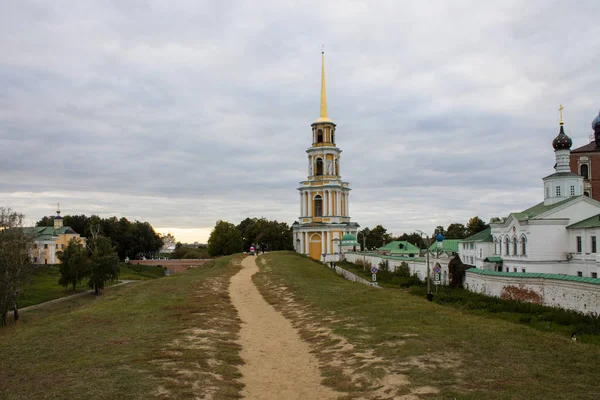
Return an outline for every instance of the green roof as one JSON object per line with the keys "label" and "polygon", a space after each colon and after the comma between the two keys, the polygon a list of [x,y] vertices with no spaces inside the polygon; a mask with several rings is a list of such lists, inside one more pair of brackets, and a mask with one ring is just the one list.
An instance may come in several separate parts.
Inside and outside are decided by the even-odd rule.
{"label": "green roof", "polygon": [[41,226],[43,227],[27,227],[23,228],[25,233],[33,235],[36,240],[51,240],[53,236],[56,236],[60,234],[77,234],[74,230],[68,226],[64,226],[55,230],[54,227],[47,227]]}
{"label": "green roof", "polygon": [[[444,239],[442,243],[442,247],[444,251],[449,252],[458,252],[458,243],[463,240],[457,239]],[[438,249],[436,240],[434,241],[429,248],[430,251],[435,251]]]}
{"label": "green roof", "polygon": [[582,196],[573,196],[557,203],[549,205],[545,205],[544,202],[539,203],[521,212],[512,213],[508,216],[513,215],[517,220],[521,221],[535,218],[539,215],[558,207],[576,199]]}
{"label": "green roof", "polygon": [[539,278],[557,280],[578,282],[596,284],[600,285],[600,278],[592,278],[558,274],[536,273],[503,272],[495,271],[491,271],[474,268],[470,268],[465,271],[482,275],[503,276],[508,277],[531,278]]}
{"label": "green roof", "polygon": [[390,254],[420,254],[420,249],[411,243],[406,241],[393,241],[379,248],[378,250],[385,251],[390,251]]}
{"label": "green roof", "polygon": [[343,235],[341,243],[342,246],[353,246],[360,245],[357,241],[356,236],[347,233]]}
{"label": "green roof", "polygon": [[488,228],[464,239],[460,240],[460,242],[493,242],[493,239],[491,233],[491,227]]}
{"label": "green roof", "polygon": [[485,261],[492,262],[501,262],[503,261],[501,257],[499,256],[489,256],[484,259],[484,263]]}
{"label": "green roof", "polygon": [[587,228],[596,227],[600,227],[600,214],[588,218],[568,226],[567,225],[567,229]]}
{"label": "green roof", "polygon": [[392,255],[383,255],[376,252],[365,252],[365,253],[357,251],[358,252],[347,252],[344,254],[352,254],[361,255],[365,254],[367,256],[374,256],[383,259],[403,261],[408,261],[425,262],[427,258],[421,257],[409,257],[397,255],[396,256]]}

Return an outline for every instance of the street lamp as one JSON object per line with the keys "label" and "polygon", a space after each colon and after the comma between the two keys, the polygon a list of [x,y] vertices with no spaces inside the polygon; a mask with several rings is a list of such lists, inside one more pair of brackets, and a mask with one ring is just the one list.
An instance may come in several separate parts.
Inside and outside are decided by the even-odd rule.
{"label": "street lamp", "polygon": [[426,264],[427,262],[427,274],[426,278],[427,284],[427,296],[429,300],[429,298],[431,293],[430,286],[430,273],[429,256],[429,252],[430,240],[427,234],[426,234],[422,231],[418,230],[414,230],[426,238],[427,242],[426,245],[427,259]]}

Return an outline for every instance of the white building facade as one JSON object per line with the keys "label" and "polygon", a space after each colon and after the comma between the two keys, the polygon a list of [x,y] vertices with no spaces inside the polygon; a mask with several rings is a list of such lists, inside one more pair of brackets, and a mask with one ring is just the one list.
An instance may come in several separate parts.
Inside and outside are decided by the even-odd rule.
{"label": "white building facade", "polygon": [[[600,235],[600,202],[583,195],[583,178],[569,170],[569,157],[572,140],[565,134],[561,115],[559,135],[552,141],[556,156],[555,173],[543,179],[544,201],[521,212],[511,214],[505,218],[490,221],[492,241],[490,245],[479,245],[465,240],[465,244],[469,243],[469,247],[459,251],[462,262],[480,269],[504,272],[561,274],[597,278],[600,271],[600,260],[597,256],[597,239]],[[473,259],[473,263],[467,262]]]}

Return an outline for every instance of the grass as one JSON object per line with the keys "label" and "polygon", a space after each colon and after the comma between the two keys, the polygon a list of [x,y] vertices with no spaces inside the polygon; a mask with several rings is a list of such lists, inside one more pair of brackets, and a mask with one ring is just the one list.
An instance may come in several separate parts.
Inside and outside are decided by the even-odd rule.
{"label": "grass", "polygon": [[[420,397],[419,393],[429,392],[431,398],[490,399],[597,399],[597,377],[600,372],[600,346],[573,341],[568,337],[484,315],[477,315],[452,307],[445,307],[410,294],[404,290],[380,290],[346,281],[321,264],[294,253],[270,253],[262,257],[261,272],[253,278],[267,300],[291,319],[305,340],[310,341],[323,368],[324,383],[348,393],[344,398],[373,398],[375,392],[388,397],[407,395]],[[392,378],[396,379],[397,385],[388,384]],[[343,353],[342,359],[336,356],[337,352]],[[287,300],[293,296],[293,304]]]}
{"label": "grass", "polygon": [[[35,272],[29,283],[20,294],[18,302],[18,306],[22,308],[42,303],[59,298],[90,290],[85,280],[81,284],[77,285],[75,291],[70,287],[66,288],[58,284],[60,273],[57,265],[51,265],[47,266],[41,266]],[[154,279],[163,276],[163,272],[162,268],[154,266],[146,266],[132,265],[120,263],[120,280],[143,280]]]}
{"label": "grass", "polygon": [[[567,338],[575,332],[578,340],[582,342],[600,344],[600,318],[596,318],[571,311],[531,303],[508,300],[487,296],[459,288],[455,288],[440,286],[433,300],[436,303],[480,315],[503,319],[512,322],[526,325],[545,332],[553,332]],[[390,288],[398,288],[407,281],[388,272],[380,271],[377,276],[379,286]],[[339,266],[367,279],[371,277],[370,271],[363,271],[362,266],[347,262],[343,262]],[[410,288],[409,293],[424,298],[427,294],[425,283],[418,281],[411,280],[410,283],[416,284]],[[433,293],[436,289],[432,288]]]}
{"label": "grass", "polygon": [[8,400],[25,399],[75,399],[88,398],[97,399],[194,398],[234,399],[240,397],[241,385],[238,381],[239,347],[235,342],[240,323],[227,295],[229,278],[239,270],[240,257],[225,257],[209,263],[205,266],[161,279],[148,280],[139,283],[107,288],[101,297],[86,295],[22,312],[21,321],[16,325],[0,330],[0,398]]}

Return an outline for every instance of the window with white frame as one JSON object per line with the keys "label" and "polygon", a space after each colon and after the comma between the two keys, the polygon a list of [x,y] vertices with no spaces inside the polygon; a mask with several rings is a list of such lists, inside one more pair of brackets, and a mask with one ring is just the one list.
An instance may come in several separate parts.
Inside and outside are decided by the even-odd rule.
{"label": "window with white frame", "polygon": [[570,195],[573,196],[575,195],[575,187],[576,186],[572,185],[570,187]]}
{"label": "window with white frame", "polygon": [[510,247],[509,243],[509,239],[507,236],[505,239],[505,255],[509,255]]}
{"label": "window with white frame", "polygon": [[522,250],[521,252],[523,256],[527,255],[527,240],[526,236],[522,236],[521,238],[521,242]]}
{"label": "window with white frame", "polygon": [[561,196],[561,188],[562,187],[558,186],[556,188],[556,196],[559,197]]}
{"label": "window with white frame", "polygon": [[518,254],[517,251],[517,238],[515,237],[513,237],[513,255],[517,255]]}
{"label": "window with white frame", "polygon": [[581,236],[577,236],[576,239],[577,253],[582,253],[582,238]]}
{"label": "window with white frame", "polygon": [[591,236],[591,253],[597,253],[597,243],[596,236]]}

